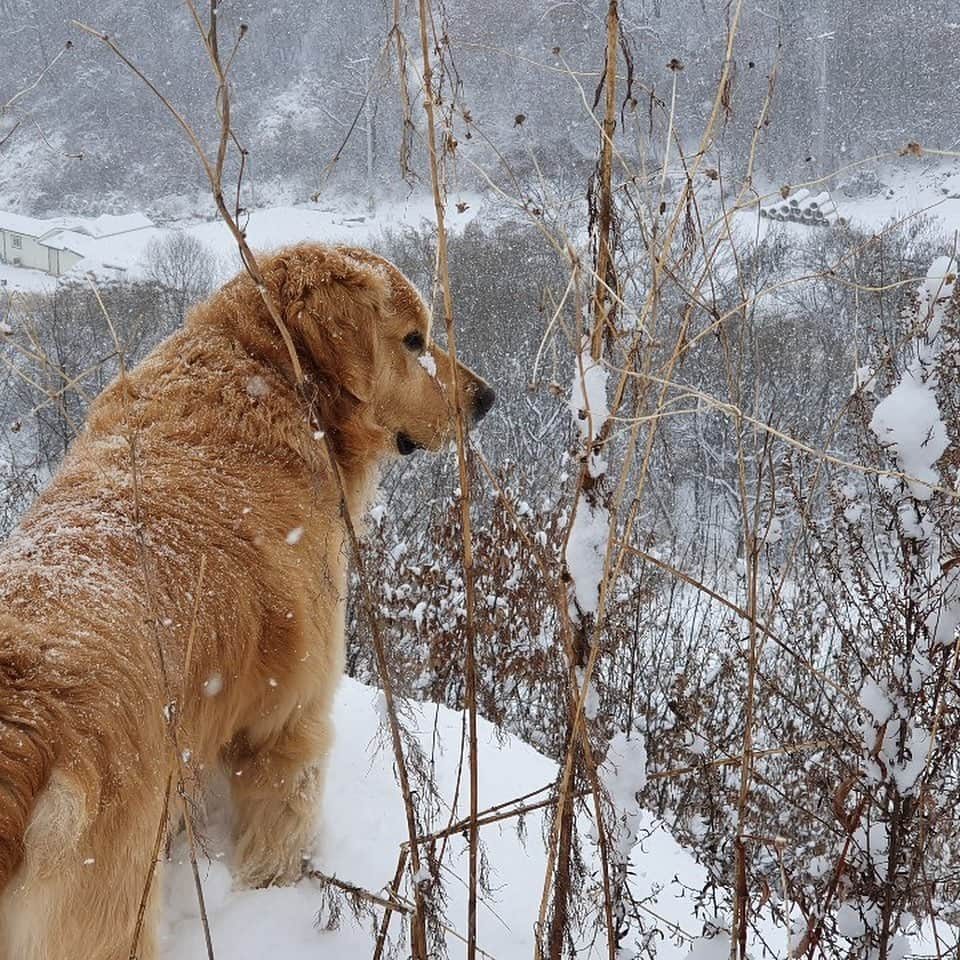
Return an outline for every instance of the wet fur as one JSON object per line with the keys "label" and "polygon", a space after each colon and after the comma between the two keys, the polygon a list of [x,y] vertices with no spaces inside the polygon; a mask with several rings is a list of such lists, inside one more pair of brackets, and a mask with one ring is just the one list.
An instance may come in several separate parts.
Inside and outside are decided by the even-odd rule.
{"label": "wet fur", "polygon": [[[296,387],[288,354],[253,282],[242,275],[191,312],[185,327],[102,393],[54,479],[0,551],[0,960],[127,960],[170,778],[177,775],[164,709],[174,700],[179,705],[178,736],[191,778],[223,765],[230,778],[234,808],[235,878],[249,885],[292,882],[301,872],[301,854],[311,838],[331,739],[330,705],[342,667],[347,554],[337,482]],[[370,501],[381,462],[396,454],[399,431],[423,447],[437,449],[450,438],[453,370],[446,353],[430,346],[437,373],[433,377],[402,342],[412,329],[428,335],[429,318],[419,295],[393,266],[362,250],[301,244],[263,260],[267,286],[285,318],[307,377],[307,391],[336,451],[352,517],[359,518]],[[156,879],[137,956],[156,957]],[[465,407],[485,385],[463,367],[458,374]]]}

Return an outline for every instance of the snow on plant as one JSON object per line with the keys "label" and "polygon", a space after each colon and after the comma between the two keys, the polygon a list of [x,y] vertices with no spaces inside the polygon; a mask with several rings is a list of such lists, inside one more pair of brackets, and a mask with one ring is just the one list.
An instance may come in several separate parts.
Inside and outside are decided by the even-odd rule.
{"label": "snow on plant", "polygon": [[[917,291],[916,316],[921,329],[911,348],[911,359],[903,376],[888,395],[876,407],[870,425],[878,439],[895,457],[899,468],[907,477],[881,477],[880,486],[894,499],[905,536],[916,539],[927,571],[916,586],[914,599],[925,609],[929,609],[925,624],[934,645],[941,645],[952,641],[960,616],[960,593],[956,574],[943,567],[941,558],[950,556],[949,533],[941,529],[930,509],[935,487],[941,480],[937,464],[949,445],[948,431],[942,416],[937,394],[941,378],[939,361],[945,346],[943,333],[948,307],[953,297],[957,267],[953,258],[941,257],[933,263]],[[912,677],[903,678],[914,691],[918,684],[918,664],[913,664]]]}
{"label": "snow on plant", "polygon": [[591,353],[590,337],[583,337],[569,402],[582,443],[589,453],[588,465],[590,476],[597,478],[606,472],[606,462],[592,449],[594,441],[600,434],[610,414],[607,397],[608,373],[600,359],[594,359]]}
{"label": "snow on plant", "polygon": [[[596,770],[608,808],[605,818],[611,871],[614,889],[619,889],[626,881],[631,852],[637,843],[643,817],[639,796],[647,781],[646,767],[647,755],[642,736],[621,731],[615,734],[610,742],[605,760]],[[635,955],[621,944],[628,928],[624,898],[619,896],[613,904],[615,927],[618,937],[617,960],[627,960]]]}
{"label": "snow on plant", "polygon": [[[943,492],[942,466],[952,439],[943,413],[943,399],[955,386],[945,380],[950,373],[952,307],[957,266],[951,257],[936,259],[917,289],[905,369],[888,394],[878,401],[868,427],[892,459],[898,475],[880,476],[878,485],[900,538],[891,540],[892,559],[878,575],[898,600],[886,613],[884,629],[875,635],[876,649],[863,642],[858,726],[862,747],[858,789],[863,799],[849,820],[850,860],[858,879],[835,914],[838,933],[857,943],[854,952],[890,954],[898,930],[907,924],[918,862],[927,856],[931,832],[926,820],[935,816],[943,771],[944,731],[939,729],[956,664],[953,649],[960,612],[960,587],[952,558],[956,533],[953,498]],[[857,490],[840,490],[848,504]]]}
{"label": "snow on plant", "polygon": [[[913,345],[913,356],[903,376],[890,393],[876,407],[870,425],[878,440],[893,453],[906,479],[884,477],[880,482],[890,492],[900,489],[914,501],[929,501],[940,476],[936,466],[948,445],[947,430],[941,416],[936,394],[939,381],[937,361],[943,345],[940,337],[947,307],[953,295],[956,266],[952,258],[942,257],[935,261],[918,289],[917,316],[925,328]],[[913,528],[919,537],[921,528]]]}
{"label": "snow on plant", "polygon": [[[932,265],[917,291],[916,317],[920,331],[911,345],[911,358],[901,379],[876,407],[869,426],[882,445],[891,452],[905,477],[880,477],[880,487],[894,500],[905,537],[916,540],[924,575],[916,578],[912,588],[919,607],[929,610],[925,623],[932,645],[951,643],[960,617],[960,594],[956,575],[942,565],[942,558],[950,556],[949,531],[943,530],[932,510],[942,506],[934,501],[934,489],[941,479],[937,465],[950,443],[937,395],[941,382],[941,355],[945,347],[943,332],[948,307],[953,297],[957,265],[952,258],[940,257]],[[923,673],[922,664],[914,663],[910,676],[903,677],[908,689],[916,690]]]}
{"label": "snow on plant", "polygon": [[567,569],[571,578],[576,604],[571,606],[571,615],[576,621],[580,614],[596,614],[598,607],[600,585],[603,579],[609,527],[609,511],[601,504],[593,504],[582,498],[577,503],[576,512],[567,545],[566,554]]}
{"label": "snow on plant", "polygon": [[[582,615],[596,615],[599,599],[599,590],[603,577],[609,534],[609,511],[598,498],[579,496],[565,552],[566,565],[571,578],[575,604],[571,604],[571,616],[576,623]],[[579,433],[588,476],[597,482],[606,474],[607,464],[602,454],[595,447],[595,442],[610,414],[606,394],[608,374],[601,360],[592,357],[590,338],[584,336],[577,362],[570,398],[570,407]]]}
{"label": "snow on plant", "polygon": [[647,755],[642,736],[621,731],[614,735],[610,742],[606,758],[598,768],[598,776],[612,807],[617,829],[611,831],[611,836],[618,853],[626,857],[635,845],[641,820],[641,806],[637,796],[647,783],[646,767]]}

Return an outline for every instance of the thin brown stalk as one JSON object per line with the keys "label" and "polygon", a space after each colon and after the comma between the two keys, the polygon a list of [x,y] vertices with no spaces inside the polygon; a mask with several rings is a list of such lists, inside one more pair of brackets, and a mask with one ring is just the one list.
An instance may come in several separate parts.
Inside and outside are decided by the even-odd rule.
{"label": "thin brown stalk", "polygon": [[[324,430],[324,442],[330,471],[336,479],[340,504],[340,511],[356,572],[361,595],[361,605],[368,619],[389,724],[396,771],[403,799],[408,835],[411,866],[414,877],[419,877],[421,862],[419,848],[415,842],[418,832],[415,806],[403,746],[396,702],[386,651],[382,635],[380,618],[371,591],[355,526],[349,512],[344,485],[329,433]],[[414,880],[413,884],[415,908],[411,920],[411,948],[413,960],[427,960],[427,945],[425,921],[425,906],[420,884]],[[319,423],[311,410],[312,422],[319,428]]]}
{"label": "thin brown stalk", "polygon": [[333,887],[346,893],[353,897],[361,899],[377,907],[385,909],[387,916],[394,911],[406,914],[413,913],[412,908],[395,897],[386,898],[373,893],[355,884],[340,879],[332,875],[328,875],[316,870],[305,871],[305,877]]}
{"label": "thin brown stalk", "polygon": [[[218,164],[212,162],[193,128],[171,102],[108,35],[74,19],[72,25],[97,39],[110,49],[133,74],[150,89],[180,126],[201,163],[208,180],[219,214],[236,241],[244,267],[252,278],[270,316],[282,338],[290,358],[296,381],[300,383],[303,379],[301,365],[288,329],[269,293],[256,259],[247,242],[245,232],[241,227],[236,216],[227,206],[223,190],[223,170],[218,149]],[[220,92],[229,88],[219,60],[219,50],[211,45],[211,38],[203,34],[204,43],[213,62],[218,84],[218,98],[220,102],[221,134],[218,143],[222,142],[224,129],[229,130],[229,96]],[[187,0],[189,7],[196,13],[191,0]],[[217,6],[217,0],[211,0],[213,6]]]}
{"label": "thin brown stalk", "polygon": [[50,61],[45,65],[28,85],[15,93],[0,105],[0,116],[7,112],[22,98],[34,90],[59,61],[72,47],[72,43],[68,41]]}
{"label": "thin brown stalk", "polygon": [[194,600],[190,626],[184,658],[184,685],[181,691],[180,702],[184,703],[186,699],[186,684],[190,669],[198,619],[199,605],[201,599],[207,559],[206,554],[202,554],[197,578],[197,582],[193,592]]}
{"label": "thin brown stalk", "polygon": [[[604,893],[603,906],[609,960],[616,956],[618,932],[614,912],[619,886],[612,883],[601,795],[592,749],[581,715],[599,645],[589,641],[601,622],[601,613],[594,616],[578,609],[578,621],[573,630],[573,656],[570,662],[572,693],[567,735],[567,756],[559,795],[557,849],[553,878],[552,914],[548,934],[547,950],[550,960],[560,960],[568,937],[574,824],[574,800],[572,796],[578,757],[582,757],[593,796]],[[591,303],[590,357],[593,363],[601,362],[605,340],[614,333],[615,299],[610,295],[619,290],[613,259],[613,207],[612,184],[617,85],[617,52],[620,35],[620,18],[617,0],[609,0],[606,18],[606,37],[603,78],[605,101],[598,166],[597,221],[591,225],[595,246],[594,287]],[[584,397],[588,428],[574,509],[565,535],[568,544],[577,510],[595,511],[605,503],[602,477],[595,476],[591,466],[594,455],[601,456],[607,433],[605,424],[595,430],[588,398]],[[611,546],[609,536],[600,590],[603,595]],[[583,353],[580,336],[575,346],[582,381]]]}
{"label": "thin brown stalk", "polygon": [[210,926],[200,874],[197,852],[197,843],[193,825],[193,819],[188,798],[186,794],[181,760],[178,787],[188,842],[188,853],[204,938],[206,952],[208,960],[214,960],[214,950]]}
{"label": "thin brown stalk", "polygon": [[784,442],[795,449],[814,458],[867,476],[896,478],[905,482],[923,483],[932,490],[953,500],[960,500],[960,491],[915,477],[901,471],[869,465],[846,459],[830,453],[823,449],[810,445],[762,420],[748,414],[735,403],[724,400],[688,385],[649,373],[627,371],[628,376],[633,376],[679,390],[690,397],[696,398],[706,406]]}
{"label": "thin brown stalk", "polygon": [[757,629],[770,639],[785,653],[791,656],[795,662],[852,703],[857,702],[849,691],[818,669],[811,662],[800,656],[794,648],[780,637],[769,625],[758,619],[751,620],[751,614],[747,609],[729,600],[700,581],[672,565],[637,547],[627,544],[621,544],[624,550],[658,567],[677,579],[688,584],[733,612],[746,621],[755,622]]}
{"label": "thin brown stalk", "polygon": [[[487,826],[523,816],[529,813],[555,806],[559,796],[555,793],[543,800],[521,804],[509,810],[490,808],[490,812],[481,814],[477,820],[478,826]],[[743,755],[715,759],[699,764],[649,772],[648,781],[669,780],[702,773],[706,769],[714,769],[742,765]],[[828,740],[812,740],[753,751],[752,756],[753,760],[786,755],[801,752],[817,752],[839,746],[836,742]],[[444,837],[463,833],[471,821],[467,818],[452,824],[442,830],[417,838],[417,843],[424,844],[433,842]],[[578,799],[589,797],[593,791],[592,787],[573,791],[573,798]],[[533,796],[555,786],[550,784],[528,796]],[[518,803],[522,798],[509,803]]]}
{"label": "thin brown stalk", "polygon": [[466,414],[462,407],[448,258],[444,195],[438,155],[433,77],[428,36],[428,10],[426,0],[419,0],[420,34],[423,64],[424,103],[427,115],[427,141],[437,228],[439,277],[442,291],[447,346],[452,360],[453,387],[456,404],[455,428],[459,478],[459,507],[461,526],[461,556],[464,576],[466,616],[465,698],[468,717],[470,803],[468,916],[467,921],[467,959],[474,960],[476,953],[477,896],[478,874],[478,834],[476,825],[479,775],[476,692],[476,667],[475,578],[470,510],[470,480],[467,462],[467,447]]}
{"label": "thin brown stalk", "polygon": [[[172,786],[172,773],[168,775],[164,802],[149,869],[139,907],[133,942],[130,954],[130,960],[135,960],[137,948],[142,934],[147,903],[151,890],[161,847],[168,832],[170,794]],[[186,649],[184,671],[184,683],[181,689],[179,704],[184,703],[186,698],[186,685],[196,627],[199,604],[206,563],[206,555],[202,555],[196,587],[194,593],[194,605],[192,613],[190,630]]]}
{"label": "thin brown stalk", "polygon": [[[394,877],[389,889],[391,902],[398,900],[400,887],[405,870],[408,855],[406,846],[402,844],[398,858],[397,866]],[[379,929],[375,948],[372,960],[381,960],[386,943],[390,922],[394,911],[392,906],[385,910]]]}
{"label": "thin brown stalk", "polygon": [[17,120],[13,125],[0,139],[0,148],[2,148],[6,142],[12,138],[21,125],[21,121]]}
{"label": "thin brown stalk", "polygon": [[164,801],[152,851],[150,864],[138,907],[135,929],[128,960],[137,960],[137,951],[142,935],[145,922],[147,908],[155,877],[157,864],[159,863],[161,850],[168,832],[170,794],[172,786],[172,773],[167,777],[167,783],[164,795]]}
{"label": "thin brown stalk", "polygon": [[405,179],[411,179],[413,175],[411,166],[412,138],[415,131],[415,126],[412,119],[412,110],[407,75],[407,42],[401,27],[401,7],[400,0],[393,0],[393,23],[390,34],[394,38],[396,43],[398,78],[401,100],[402,130],[399,151],[399,163],[401,174]]}
{"label": "thin brown stalk", "polygon": [[[144,509],[141,496],[140,463],[138,448],[139,436],[135,429],[126,434],[133,499],[133,513],[131,517],[144,594],[144,601],[147,614],[146,623],[152,635],[165,698],[166,729],[176,772],[176,788],[181,801],[189,848],[189,855],[208,960],[214,960],[214,950],[196,854],[196,844],[191,811],[187,800],[185,766],[179,736],[181,705],[175,697],[160,628],[161,620],[153,578],[153,569],[144,531]],[[90,283],[114,341],[120,366],[120,378],[126,377],[125,353],[110,315],[92,278]],[[151,861],[148,873],[146,889],[148,894],[156,861]],[[169,785],[163,804],[169,803]],[[172,783],[172,772],[167,779]],[[124,422],[128,422],[124,410]]]}

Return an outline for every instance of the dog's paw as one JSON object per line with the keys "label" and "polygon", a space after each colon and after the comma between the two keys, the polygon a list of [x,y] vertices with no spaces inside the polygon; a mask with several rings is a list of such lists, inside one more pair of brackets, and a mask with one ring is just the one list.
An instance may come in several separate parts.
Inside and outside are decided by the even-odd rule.
{"label": "dog's paw", "polygon": [[234,870],[234,879],[237,886],[258,889],[274,886],[291,886],[303,879],[310,867],[310,856],[305,853],[281,862],[240,862]]}

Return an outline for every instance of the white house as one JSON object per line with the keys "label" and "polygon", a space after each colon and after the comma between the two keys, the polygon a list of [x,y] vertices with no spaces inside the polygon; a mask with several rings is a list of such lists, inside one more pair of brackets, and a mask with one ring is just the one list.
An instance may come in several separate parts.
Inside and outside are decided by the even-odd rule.
{"label": "white house", "polygon": [[61,276],[85,258],[94,255],[97,241],[154,227],[149,218],[139,213],[120,216],[106,215],[91,219],[70,217],[51,219],[41,219],[0,211],[0,262],[44,271],[54,276]]}

